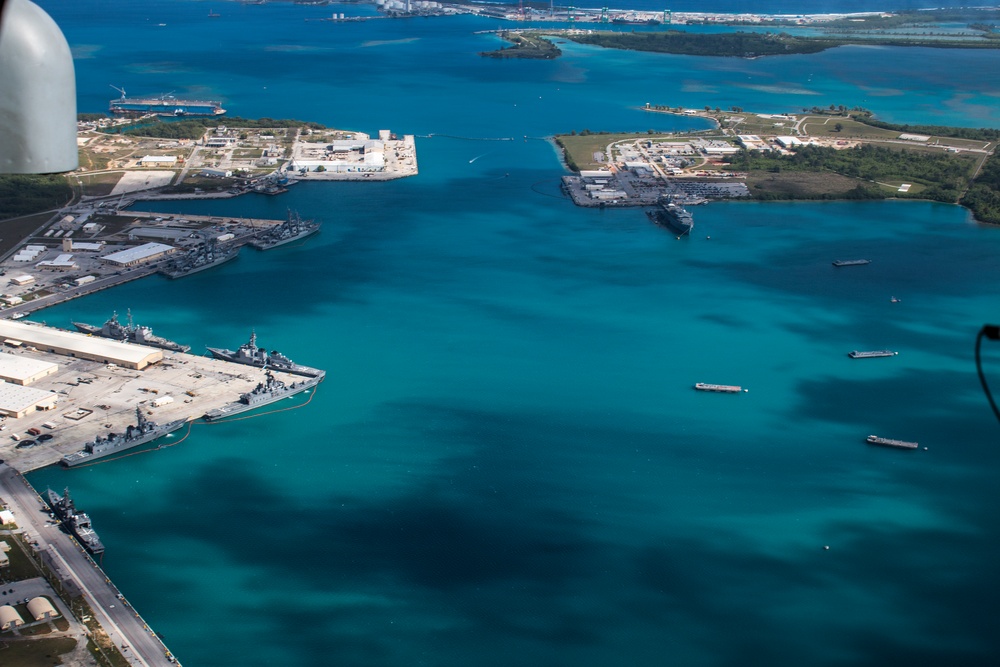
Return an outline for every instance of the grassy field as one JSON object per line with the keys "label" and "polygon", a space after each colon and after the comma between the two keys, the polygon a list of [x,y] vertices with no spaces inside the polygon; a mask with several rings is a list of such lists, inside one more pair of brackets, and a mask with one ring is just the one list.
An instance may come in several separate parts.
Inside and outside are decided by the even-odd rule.
{"label": "grassy field", "polygon": [[42,225],[53,217],[53,213],[43,213],[4,220],[0,221],[0,255],[5,254],[16,247]]}
{"label": "grassy field", "polygon": [[83,195],[88,196],[102,196],[110,194],[125,172],[108,172],[96,174],[77,174],[69,180],[75,186],[78,182]]}
{"label": "grassy field", "polygon": [[667,138],[662,135],[642,135],[631,133],[616,134],[606,133],[589,133],[591,134],[563,135],[557,135],[556,140],[565,150],[567,162],[571,165],[575,164],[578,169],[586,170],[603,168],[607,166],[605,162],[594,161],[594,153],[601,152],[607,160],[606,150],[609,144],[620,141],[639,138],[662,139]]}
{"label": "grassy field", "polygon": [[755,197],[770,197],[784,199],[841,198],[863,182],[856,179],[827,172],[784,172],[780,173],[758,172],[750,172],[746,180],[748,188]]}
{"label": "grassy field", "polygon": [[47,665],[60,665],[64,664],[59,656],[69,653],[76,647],[76,640],[71,638],[47,638],[30,641],[0,642],[4,645],[0,649],[0,663],[5,667],[41,667]]}

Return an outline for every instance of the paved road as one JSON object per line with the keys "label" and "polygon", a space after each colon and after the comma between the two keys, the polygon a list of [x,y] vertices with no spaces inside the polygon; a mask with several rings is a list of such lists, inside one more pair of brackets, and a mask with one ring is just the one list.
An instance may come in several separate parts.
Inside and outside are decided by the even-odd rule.
{"label": "paved road", "polygon": [[123,653],[131,664],[144,667],[167,667],[173,663],[165,657],[167,649],[126,601],[118,597],[119,593],[104,573],[77,544],[75,540],[48,522],[47,506],[19,473],[5,464],[0,464],[0,494],[14,513],[19,526],[23,528],[30,542],[37,544],[38,550],[48,552],[63,576],[72,579],[79,586],[98,621],[117,646],[127,646]]}

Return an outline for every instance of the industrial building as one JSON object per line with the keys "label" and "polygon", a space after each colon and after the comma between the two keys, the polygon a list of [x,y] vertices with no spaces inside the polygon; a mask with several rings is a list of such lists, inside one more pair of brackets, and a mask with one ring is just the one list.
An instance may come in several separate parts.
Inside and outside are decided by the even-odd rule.
{"label": "industrial building", "polygon": [[176,250],[174,247],[164,244],[151,242],[104,256],[100,258],[104,262],[118,266],[125,267],[129,267],[155,260],[160,258]]}
{"label": "industrial building", "polygon": [[7,417],[20,418],[39,410],[48,410],[54,408],[58,399],[58,394],[53,392],[4,382],[0,382],[0,415]]}
{"label": "industrial building", "polygon": [[38,380],[57,372],[58,368],[57,364],[24,356],[0,352],[0,380],[10,383],[24,386],[29,385]]}
{"label": "industrial building", "polygon": [[39,596],[32,599],[27,603],[27,607],[28,613],[32,616],[35,621],[39,621],[46,620],[57,617],[60,615],[47,598]]}
{"label": "industrial building", "polygon": [[0,606],[0,631],[8,631],[24,624],[24,622],[19,613],[11,605]]}
{"label": "industrial building", "polygon": [[163,354],[161,350],[47,327],[0,319],[0,341],[7,343],[13,341],[52,353],[140,370],[151,364],[162,360]]}
{"label": "industrial building", "polygon": [[139,160],[138,165],[144,167],[171,167],[175,165],[177,161],[177,156],[160,156],[148,155],[143,157]]}

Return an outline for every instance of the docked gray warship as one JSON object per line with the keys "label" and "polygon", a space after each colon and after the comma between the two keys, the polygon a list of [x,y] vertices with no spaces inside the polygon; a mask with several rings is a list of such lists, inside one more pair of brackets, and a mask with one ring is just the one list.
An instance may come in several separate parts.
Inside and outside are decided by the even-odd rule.
{"label": "docked gray warship", "polygon": [[47,499],[52,511],[66,529],[71,532],[86,549],[93,555],[99,555],[104,552],[105,547],[92,527],[89,516],[85,513],[78,512],[73,501],[70,496],[68,488],[64,489],[64,495],[60,495],[50,488],[47,492]]}
{"label": "docked gray warship", "polygon": [[667,198],[666,201],[661,201],[661,205],[656,210],[650,211],[647,214],[653,222],[661,226],[667,227],[679,233],[680,236],[688,234],[693,230],[694,223],[692,214],[686,209],[673,201],[672,198]]}
{"label": "docked gray warship", "polygon": [[237,257],[239,253],[239,246],[224,247],[213,241],[199,244],[179,257],[170,261],[158,271],[172,279],[183,277],[218,266]]}
{"label": "docked gray warship", "polygon": [[136,325],[132,322],[130,310],[127,315],[128,321],[124,326],[119,320],[116,312],[106,321],[102,327],[80,322],[72,322],[73,326],[78,330],[83,333],[126,342],[150,346],[173,351],[186,352],[190,351],[190,346],[180,344],[158,336],[153,335],[151,327]]}
{"label": "docked gray warship", "polygon": [[311,220],[302,220],[297,212],[289,210],[287,219],[281,224],[262,231],[256,234],[249,244],[258,249],[265,250],[281,246],[307,237],[318,232],[321,225]]}
{"label": "docked gray warship", "polygon": [[270,368],[280,371],[308,377],[321,377],[326,373],[321,370],[297,364],[284,355],[277,351],[268,352],[256,345],[256,333],[252,331],[250,339],[236,350],[208,347],[209,352],[216,358],[234,363],[244,364],[260,368]]}
{"label": "docked gray warship", "polygon": [[137,423],[126,428],[123,434],[109,433],[107,437],[97,436],[94,441],[86,444],[82,450],[63,456],[60,463],[68,468],[85,463],[134,448],[153,441],[177,430],[183,426],[187,420],[181,419],[161,425],[146,419],[140,407],[136,407],[136,414]]}
{"label": "docked gray warship", "polygon": [[322,381],[325,374],[321,370],[319,375],[310,377],[300,381],[287,384],[276,378],[269,369],[265,369],[265,379],[252,390],[241,395],[238,401],[210,411],[203,416],[206,421],[213,421],[236,415],[277,401],[297,394],[316,386]]}

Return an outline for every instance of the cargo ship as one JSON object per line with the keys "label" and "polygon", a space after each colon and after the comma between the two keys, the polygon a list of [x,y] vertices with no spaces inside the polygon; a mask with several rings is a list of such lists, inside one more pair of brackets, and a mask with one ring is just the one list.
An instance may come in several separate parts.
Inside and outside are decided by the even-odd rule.
{"label": "cargo ship", "polygon": [[661,207],[653,211],[649,211],[647,214],[653,222],[661,226],[667,227],[679,233],[680,236],[690,234],[694,226],[693,217],[691,213],[684,208],[672,202],[659,206]]}
{"label": "cargo ship", "polygon": [[862,358],[868,358],[889,357],[898,355],[898,352],[887,350],[882,350],[860,351],[855,350],[848,353],[848,356],[855,359]]}
{"label": "cargo ship", "polygon": [[221,101],[184,99],[176,98],[169,95],[146,98],[129,98],[123,95],[121,98],[109,101],[109,113],[120,116],[141,116],[151,114],[176,117],[195,116],[219,116],[225,114],[226,110],[221,107]]}
{"label": "cargo ship", "polygon": [[235,351],[221,348],[207,348],[213,357],[229,362],[253,366],[259,368],[271,368],[276,370],[298,375],[323,378],[325,371],[297,364],[284,355],[277,351],[268,352],[256,345],[256,333],[252,331],[250,339]]}
{"label": "cargo ship", "polygon": [[164,338],[154,335],[150,327],[133,324],[130,310],[127,315],[128,323],[124,325],[119,322],[116,311],[101,327],[81,322],[72,322],[73,326],[82,333],[91,335],[179,352],[186,352],[190,351],[190,346],[182,345]]}
{"label": "cargo ship", "polygon": [[207,421],[213,421],[236,415],[256,408],[265,406],[284,398],[290,397],[316,386],[322,381],[324,374],[287,384],[274,377],[270,370],[265,370],[265,381],[259,383],[252,391],[242,394],[238,401],[210,411],[202,417]]}
{"label": "cargo ship", "polygon": [[266,250],[274,248],[311,236],[319,231],[320,225],[312,220],[302,220],[297,212],[289,210],[287,219],[279,225],[267,229],[258,233],[248,244],[260,250]]}
{"label": "cargo ship", "polygon": [[136,407],[136,413],[137,423],[126,428],[123,434],[109,433],[107,437],[97,436],[94,441],[86,444],[82,450],[63,456],[60,463],[66,467],[71,467],[96,460],[110,455],[116,454],[146,444],[171,433],[182,427],[188,421],[183,419],[170,422],[163,425],[147,420],[140,407]]}
{"label": "cargo ship", "polygon": [[871,263],[872,260],[868,259],[856,259],[852,260],[836,260],[832,262],[833,266],[837,267],[852,266],[865,265]]}
{"label": "cargo ship", "polygon": [[47,492],[48,503],[56,517],[61,521],[63,526],[74,535],[81,544],[93,555],[101,555],[105,549],[97,534],[93,529],[88,514],[77,511],[67,488],[62,496],[50,488]]}
{"label": "cargo ship", "polygon": [[870,444],[874,444],[892,447],[908,449],[918,449],[919,443],[915,442],[911,442],[894,439],[886,438],[874,435],[868,435],[866,441]]}

